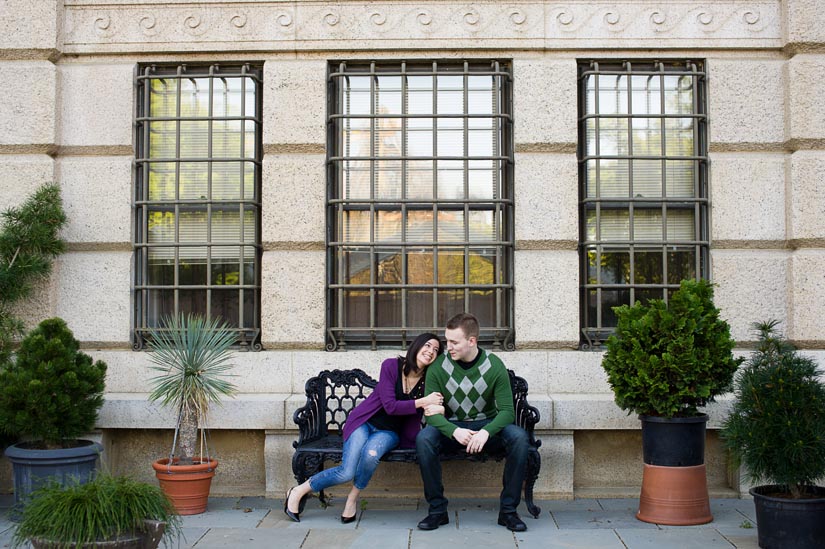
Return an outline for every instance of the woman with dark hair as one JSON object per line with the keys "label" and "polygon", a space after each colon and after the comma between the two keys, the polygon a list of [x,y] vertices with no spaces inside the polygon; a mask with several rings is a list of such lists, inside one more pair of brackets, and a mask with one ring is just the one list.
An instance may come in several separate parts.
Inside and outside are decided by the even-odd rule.
{"label": "woman with dark hair", "polygon": [[421,427],[422,412],[428,415],[443,414],[443,396],[439,393],[433,393],[424,398],[424,375],[428,366],[434,362],[443,348],[438,336],[431,333],[424,333],[416,338],[409,347],[406,356],[387,359],[382,364],[378,383],[374,391],[363,401],[351,411],[342,431],[344,439],[343,453],[341,465],[321,471],[300,485],[292,487],[287,493],[283,511],[293,521],[300,522],[299,509],[301,500],[311,492],[353,480],[353,486],[348,495],[341,518],[342,523],[349,523],[355,520],[359,493],[367,486],[382,456],[399,445],[403,448],[414,448],[416,436]]}

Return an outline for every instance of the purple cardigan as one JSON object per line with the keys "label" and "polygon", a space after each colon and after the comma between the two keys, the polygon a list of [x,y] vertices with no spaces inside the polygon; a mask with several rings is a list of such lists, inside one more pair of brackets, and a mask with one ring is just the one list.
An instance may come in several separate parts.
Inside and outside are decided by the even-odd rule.
{"label": "purple cardigan", "polygon": [[364,424],[377,412],[382,408],[390,415],[401,415],[406,416],[400,434],[400,448],[414,448],[416,436],[421,427],[422,411],[416,409],[414,400],[397,400],[395,387],[400,373],[399,361],[396,357],[385,360],[382,364],[378,383],[373,392],[350,412],[343,429],[343,436],[346,441],[354,430]]}

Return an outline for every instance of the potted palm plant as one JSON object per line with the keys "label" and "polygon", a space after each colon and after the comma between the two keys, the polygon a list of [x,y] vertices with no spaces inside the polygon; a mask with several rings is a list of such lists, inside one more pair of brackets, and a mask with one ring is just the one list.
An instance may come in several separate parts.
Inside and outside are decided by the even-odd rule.
{"label": "potted palm plant", "polygon": [[14,360],[0,368],[0,430],[24,440],[7,448],[5,453],[13,465],[13,479],[15,491],[15,506],[18,511],[30,493],[51,477],[65,483],[71,478],[88,480],[95,469],[97,460],[102,450],[101,444],[78,438],[93,429],[103,398],[107,365],[78,350],[80,345],[63,319],[53,318],[43,321],[24,338]]}
{"label": "potted palm plant", "polygon": [[792,547],[796,549],[821,548],[825,541],[825,488],[814,484],[825,476],[825,383],[815,361],[799,354],[778,332],[776,320],[754,324],[759,336],[758,346],[736,378],[735,401],[721,432],[722,438],[735,466],[744,465],[746,475],[751,481],[769,483],[749,489],[755,503],[759,546],[766,549]]}
{"label": "potted palm plant", "polygon": [[150,344],[152,369],[160,374],[150,380],[153,390],[149,398],[173,409],[176,415],[174,438],[169,457],[154,461],[153,466],[162,488],[173,502],[179,513],[185,515],[203,513],[206,509],[209,491],[218,463],[210,454],[206,439],[209,405],[219,403],[222,396],[233,396],[237,388],[225,378],[232,366],[230,348],[236,341],[236,333],[226,324],[217,319],[208,320],[198,315],[178,315],[164,320],[161,327],[150,332]]}
{"label": "potted palm plant", "polygon": [[741,361],[731,356],[734,344],[728,324],[720,318],[720,311],[713,305],[713,286],[707,281],[684,280],[667,302],[655,299],[646,304],[638,303],[614,308],[619,319],[615,334],[608,339],[606,352],[602,362],[617,403],[623,410],[638,414],[642,425],[644,469],[638,519],[648,522],[677,525],[700,524],[711,521],[704,457],[705,429],[708,416],[699,410],[717,396],[730,391],[734,375]]}
{"label": "potted palm plant", "polygon": [[30,542],[34,549],[86,548],[155,549],[163,538],[170,547],[175,535],[180,533],[180,518],[176,515],[172,504],[158,487],[124,477],[115,477],[105,474],[99,474],[86,484],[73,484],[65,487],[55,484],[44,486],[34,492],[30,501],[22,513],[22,518],[15,530],[11,546],[15,548],[26,546],[26,542]]}

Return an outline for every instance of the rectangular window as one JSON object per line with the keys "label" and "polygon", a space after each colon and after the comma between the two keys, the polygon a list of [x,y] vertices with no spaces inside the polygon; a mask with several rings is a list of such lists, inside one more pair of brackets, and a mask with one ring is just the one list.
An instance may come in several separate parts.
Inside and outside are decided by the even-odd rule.
{"label": "rectangular window", "polygon": [[510,349],[513,344],[513,206],[512,83],[509,63],[502,62],[439,61],[435,62],[330,63],[329,72],[327,306],[328,349],[335,349],[345,345],[404,345],[419,332],[443,330],[447,320],[457,312],[470,311],[480,319],[482,344]]}
{"label": "rectangular window", "polygon": [[683,279],[707,278],[709,241],[706,82],[703,62],[692,61],[644,62],[589,61],[579,64],[579,109],[580,227],[582,344],[584,348],[598,347],[615,328],[616,320],[612,307],[657,298],[666,300]]}
{"label": "rectangular window", "polygon": [[239,345],[260,348],[260,274],[261,116],[261,69],[249,65],[173,66],[140,66],[136,81],[136,145],[135,178],[134,348],[143,348],[146,329],[157,327],[163,318],[181,312],[198,313],[208,317],[220,317],[238,331]]}

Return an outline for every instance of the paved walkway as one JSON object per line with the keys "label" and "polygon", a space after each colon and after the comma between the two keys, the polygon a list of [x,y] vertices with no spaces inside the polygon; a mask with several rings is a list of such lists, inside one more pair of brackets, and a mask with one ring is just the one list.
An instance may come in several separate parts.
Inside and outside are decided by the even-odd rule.
{"label": "paved walkway", "polygon": [[[757,549],[753,502],[749,500],[713,499],[711,504],[714,521],[706,525],[689,527],[669,527],[640,522],[634,516],[638,501],[634,499],[580,499],[568,501],[539,501],[542,512],[538,519],[532,519],[522,505],[519,511],[528,526],[528,531],[515,534],[496,524],[497,501],[490,499],[453,499],[450,503],[450,524],[430,532],[419,531],[414,527],[426,513],[426,502],[413,500],[365,499],[357,522],[345,525],[339,522],[342,500],[335,501],[326,510],[320,507],[316,498],[309,501],[299,523],[290,522],[282,513],[282,501],[262,498],[211,498],[208,511],[204,514],[183,518],[183,536],[178,547],[205,549],[229,548],[234,549],[329,549],[333,548],[428,549],[434,547],[512,548],[675,549]],[[0,547],[8,547],[13,525],[7,517],[10,499],[4,495],[0,499]]]}

